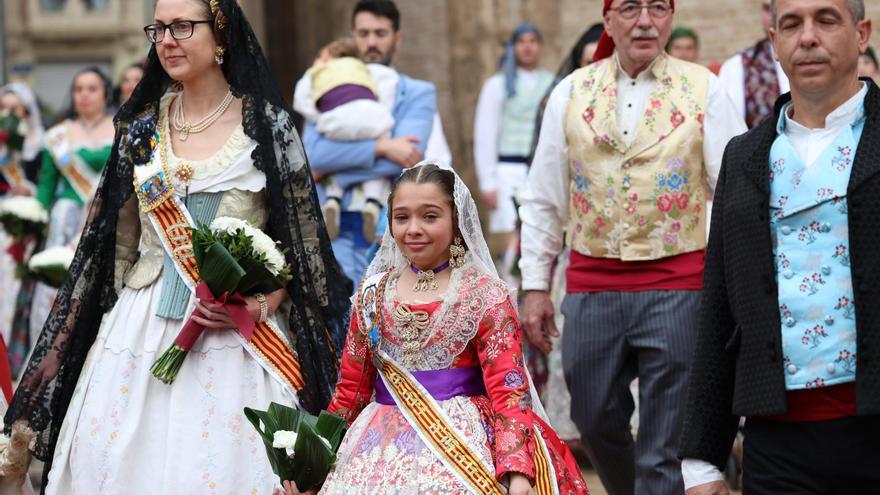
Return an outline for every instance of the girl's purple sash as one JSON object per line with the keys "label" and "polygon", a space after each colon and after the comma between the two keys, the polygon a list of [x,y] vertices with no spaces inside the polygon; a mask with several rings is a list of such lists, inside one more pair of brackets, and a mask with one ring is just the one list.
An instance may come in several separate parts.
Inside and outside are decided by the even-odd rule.
{"label": "girl's purple sash", "polygon": [[[468,396],[485,395],[486,391],[482,376],[482,369],[476,365],[475,367],[455,368],[426,371],[415,371],[410,373],[430,394],[436,400],[441,401],[450,399],[459,396]],[[396,405],[381,376],[377,375],[375,383],[375,401],[380,404],[387,405]]]}

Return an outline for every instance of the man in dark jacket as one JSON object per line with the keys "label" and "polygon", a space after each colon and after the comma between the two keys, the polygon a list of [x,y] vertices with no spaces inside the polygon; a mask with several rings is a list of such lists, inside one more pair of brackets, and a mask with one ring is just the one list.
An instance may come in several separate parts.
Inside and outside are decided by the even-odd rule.
{"label": "man in dark jacket", "polygon": [[871,28],[862,0],[777,0],[771,3],[773,27],[769,33],[780,62],[791,83],[791,93],[778,100],[774,117],[729,143],[718,182],[705,273],[701,325],[691,374],[680,455],[688,495],[728,494],[718,468],[724,465],[741,416],[745,416],[744,494],[752,495],[863,493],[880,488],[880,472],[874,464],[880,435],[880,300],[878,295],[880,213],[880,90],[871,82],[858,80],[858,56],[867,46]]}

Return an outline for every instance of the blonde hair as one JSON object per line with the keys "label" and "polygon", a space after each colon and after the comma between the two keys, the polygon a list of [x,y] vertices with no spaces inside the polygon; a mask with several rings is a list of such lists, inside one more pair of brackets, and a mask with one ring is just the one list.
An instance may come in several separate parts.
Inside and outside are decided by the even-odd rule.
{"label": "blonde hair", "polygon": [[322,48],[321,52],[326,51],[331,58],[338,58],[349,57],[360,58],[360,53],[353,39],[349,37],[345,37],[333,41]]}

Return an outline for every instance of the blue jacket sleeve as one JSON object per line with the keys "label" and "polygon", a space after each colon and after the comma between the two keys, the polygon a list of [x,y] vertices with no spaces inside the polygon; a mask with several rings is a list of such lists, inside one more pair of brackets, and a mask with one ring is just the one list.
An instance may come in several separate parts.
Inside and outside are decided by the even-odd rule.
{"label": "blue jacket sleeve", "polygon": [[367,170],[372,169],[375,159],[376,140],[348,141],[339,141],[330,139],[320,134],[312,123],[306,123],[303,135],[303,144],[312,170],[322,175],[327,175],[349,170]]}
{"label": "blue jacket sleeve", "polygon": [[[432,129],[434,115],[436,111],[436,91],[434,85],[427,82],[401,77],[401,83],[405,85],[403,96],[403,101],[399,102],[395,109],[395,124],[391,137],[414,136],[420,139],[417,146],[424,155]],[[360,167],[347,169],[335,175],[337,183],[345,189],[368,180],[380,178],[396,177],[402,170],[401,166],[396,163],[384,158],[377,159],[374,166],[367,168]]]}

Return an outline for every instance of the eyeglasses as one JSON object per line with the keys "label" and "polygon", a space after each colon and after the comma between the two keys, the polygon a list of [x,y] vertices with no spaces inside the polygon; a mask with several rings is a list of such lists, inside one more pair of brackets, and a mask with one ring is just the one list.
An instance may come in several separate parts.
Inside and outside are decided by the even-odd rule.
{"label": "eyeglasses", "polygon": [[642,10],[647,10],[651,17],[657,19],[662,19],[669,15],[673,10],[669,4],[664,2],[654,2],[647,5],[635,3],[627,3],[619,7],[608,9],[613,11],[617,11],[623,19],[631,20],[636,18],[641,14]]}
{"label": "eyeglasses", "polygon": [[178,40],[183,40],[191,38],[194,32],[194,27],[196,24],[209,23],[213,23],[213,20],[180,20],[168,25],[164,25],[160,23],[148,25],[143,28],[149,42],[154,43],[163,42],[166,30],[170,30],[173,39]]}

